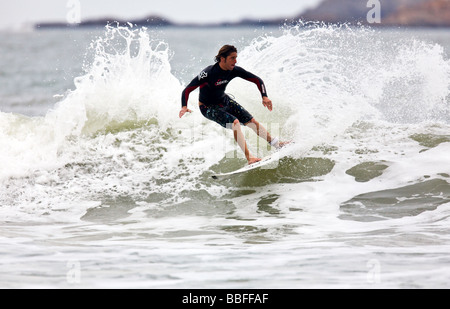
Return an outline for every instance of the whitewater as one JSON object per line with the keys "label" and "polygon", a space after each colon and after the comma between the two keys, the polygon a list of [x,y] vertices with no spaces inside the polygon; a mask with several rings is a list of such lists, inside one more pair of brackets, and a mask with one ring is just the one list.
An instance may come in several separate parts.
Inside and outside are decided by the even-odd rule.
{"label": "whitewater", "polygon": [[[171,28],[153,29],[111,26],[95,30],[49,30],[26,33],[0,33],[0,288],[290,288],[449,288],[450,276],[450,110],[450,43],[448,30],[406,30],[308,24],[279,28]],[[191,93],[189,106],[194,112],[179,120],[182,89],[210,63],[223,44],[234,44],[239,50],[238,65],[263,78],[275,109],[272,113],[263,107],[257,87],[243,80],[234,79],[226,90],[279,138],[296,142],[294,147],[273,166],[219,181],[212,180],[211,175],[240,169],[247,163],[230,132],[204,118],[198,108],[198,92]],[[245,134],[252,152],[262,157],[274,151],[246,128]]]}

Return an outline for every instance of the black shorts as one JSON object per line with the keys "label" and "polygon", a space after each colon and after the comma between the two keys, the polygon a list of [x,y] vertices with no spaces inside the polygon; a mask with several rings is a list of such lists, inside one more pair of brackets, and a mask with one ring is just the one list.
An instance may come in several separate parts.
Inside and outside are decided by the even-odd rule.
{"label": "black shorts", "polygon": [[200,109],[203,115],[208,119],[216,122],[225,128],[231,129],[233,124],[236,119],[242,124],[246,124],[250,122],[254,117],[246,110],[242,106],[232,99],[228,97],[225,103],[218,105],[209,106],[201,105]]}

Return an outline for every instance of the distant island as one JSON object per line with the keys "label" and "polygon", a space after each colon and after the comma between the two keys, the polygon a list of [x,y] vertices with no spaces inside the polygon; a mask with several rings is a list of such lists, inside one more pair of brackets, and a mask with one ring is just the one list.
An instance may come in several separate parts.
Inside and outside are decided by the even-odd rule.
{"label": "distant island", "polygon": [[35,29],[63,28],[75,28],[98,27],[104,27],[109,24],[116,24],[120,26],[127,26],[131,25],[140,26],[154,27],[171,26],[177,26],[177,24],[170,21],[162,17],[156,16],[150,16],[144,19],[132,20],[121,20],[113,17],[109,17],[96,19],[87,20],[80,23],[51,22],[46,22],[35,24]]}
{"label": "distant island", "polygon": [[[108,24],[112,24],[122,26],[169,27],[229,27],[252,26],[281,26],[287,24],[295,24],[301,21],[320,21],[326,23],[368,24],[367,15],[371,9],[371,4],[377,1],[353,0],[323,0],[316,8],[305,11],[293,17],[273,19],[246,19],[236,22],[223,22],[203,24],[187,23],[177,23],[160,16],[151,15],[145,18],[133,20],[119,20],[116,18],[102,18],[83,21],[77,24],[72,24],[61,22],[45,22],[36,24],[34,29],[65,28],[69,28],[104,27]],[[450,27],[450,0],[401,0],[397,1],[387,0],[378,0],[381,15],[379,23],[372,23],[371,26],[387,26],[424,27]]]}
{"label": "distant island", "polygon": [[[419,27],[450,27],[450,0],[378,0],[381,16],[380,23],[373,23],[374,26],[396,26]],[[359,0],[324,0],[317,8],[304,12],[297,17],[303,20],[323,21],[327,23],[354,23],[367,24],[367,15],[373,6],[377,1]]]}

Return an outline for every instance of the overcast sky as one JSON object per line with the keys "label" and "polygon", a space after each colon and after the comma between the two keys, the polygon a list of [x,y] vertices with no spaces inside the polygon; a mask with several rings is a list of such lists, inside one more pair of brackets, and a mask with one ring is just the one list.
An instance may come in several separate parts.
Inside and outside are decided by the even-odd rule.
{"label": "overcast sky", "polygon": [[227,21],[236,21],[246,17],[259,18],[282,17],[293,17],[307,8],[317,5],[321,0],[232,0],[222,1],[200,0],[118,0],[0,0],[0,28],[17,28],[20,24],[48,21],[54,21],[65,22],[76,17],[76,9],[79,8],[81,21],[96,17],[112,17],[128,19],[140,18],[155,14],[160,15],[174,22],[204,22]]}

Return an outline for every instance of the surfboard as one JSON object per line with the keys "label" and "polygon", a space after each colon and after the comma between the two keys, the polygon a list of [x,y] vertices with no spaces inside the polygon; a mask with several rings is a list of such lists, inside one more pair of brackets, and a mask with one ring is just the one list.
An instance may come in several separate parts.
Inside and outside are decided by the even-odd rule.
{"label": "surfboard", "polygon": [[246,165],[246,166],[242,168],[232,172],[219,174],[213,174],[211,177],[215,180],[221,180],[257,169],[276,169],[278,166],[279,160],[284,156],[289,153],[289,150],[293,147],[294,143],[291,143],[279,149],[273,153],[265,157],[260,161],[256,163],[250,165]]}

